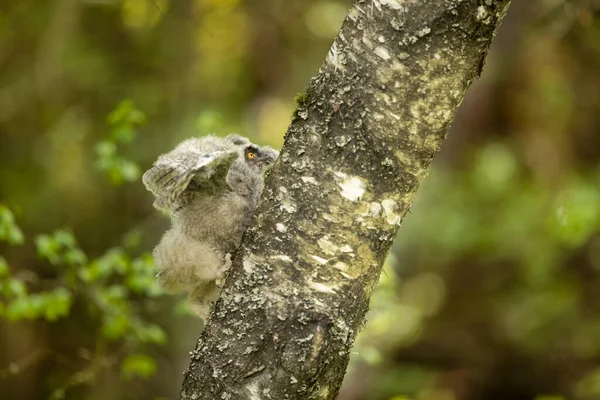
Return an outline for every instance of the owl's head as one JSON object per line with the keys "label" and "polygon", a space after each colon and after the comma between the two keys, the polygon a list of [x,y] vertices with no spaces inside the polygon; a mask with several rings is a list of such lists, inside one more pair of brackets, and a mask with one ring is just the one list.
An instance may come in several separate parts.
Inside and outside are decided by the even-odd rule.
{"label": "owl's head", "polygon": [[271,167],[277,158],[279,154],[279,152],[272,148],[268,146],[264,146],[260,147],[254,144],[250,144],[244,148],[243,156],[246,163],[251,166],[256,167],[264,171]]}

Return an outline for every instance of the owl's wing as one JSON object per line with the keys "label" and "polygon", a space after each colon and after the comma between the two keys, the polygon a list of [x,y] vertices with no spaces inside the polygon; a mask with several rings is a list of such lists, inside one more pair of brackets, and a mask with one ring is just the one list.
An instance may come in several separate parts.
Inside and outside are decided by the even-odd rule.
{"label": "owl's wing", "polygon": [[180,196],[188,187],[193,179],[196,184],[203,181],[220,181],[225,182],[226,175],[231,165],[238,156],[238,152],[234,150],[219,150],[205,153],[191,150],[182,153],[165,155],[160,157],[149,170],[144,173],[142,180],[147,190],[155,195],[154,207],[163,211],[173,210],[173,207]]}

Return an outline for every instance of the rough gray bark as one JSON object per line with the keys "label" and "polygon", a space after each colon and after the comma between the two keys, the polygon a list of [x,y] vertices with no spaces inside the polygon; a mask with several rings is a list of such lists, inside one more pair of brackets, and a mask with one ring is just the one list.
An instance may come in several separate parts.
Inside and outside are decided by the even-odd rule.
{"label": "rough gray bark", "polygon": [[236,257],[223,294],[196,346],[183,385],[180,399],[336,399],[356,334],[363,323],[369,299],[400,224],[471,82],[481,71],[488,47],[511,0],[359,0],[354,4],[317,76],[312,79],[288,130],[281,156],[267,179],[265,191],[254,220]]}

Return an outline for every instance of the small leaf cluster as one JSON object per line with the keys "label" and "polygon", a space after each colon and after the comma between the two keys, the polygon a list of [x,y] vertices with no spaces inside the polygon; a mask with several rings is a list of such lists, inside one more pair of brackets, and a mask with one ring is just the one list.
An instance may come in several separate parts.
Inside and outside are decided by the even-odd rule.
{"label": "small leaf cluster", "polygon": [[99,257],[88,262],[87,256],[79,247],[75,238],[71,232],[60,229],[49,235],[39,235],[35,241],[38,256],[55,266],[64,267],[61,271],[63,280],[69,289],[85,291],[102,315],[102,333],[105,339],[116,340],[124,338],[133,339],[145,343],[165,344],[166,336],[159,326],[143,323],[137,316],[130,303],[130,297],[141,294],[144,298],[160,296],[162,292],[154,279],[155,269],[151,255],[146,253],[134,258],[130,257],[122,247],[111,248]]}
{"label": "small leaf cluster", "polygon": [[[151,254],[143,253],[136,257],[130,256],[127,251],[136,246],[138,234],[132,233],[125,236],[125,246],[112,247],[98,257],[91,259],[81,248],[72,232],[65,229],[58,229],[52,233],[37,235],[34,240],[37,256],[52,267],[56,275],[49,288],[33,291],[28,286],[35,286],[26,280],[12,275],[8,263],[4,257],[0,256],[0,317],[10,321],[43,319],[50,322],[69,317],[72,306],[76,299],[86,302],[89,312],[99,320],[98,333],[100,342],[126,344],[127,351],[123,354],[113,356],[121,360],[121,377],[126,380],[151,377],[156,371],[156,362],[151,356],[138,352],[141,348],[150,345],[164,345],[167,341],[167,335],[161,327],[146,320],[138,305],[144,305],[143,301],[135,302],[136,299],[153,298],[163,294],[155,279],[155,268]],[[7,207],[0,204],[0,241],[13,245],[19,245],[25,242],[23,234],[15,222],[14,213]],[[64,392],[72,383],[67,383],[65,387],[55,389],[56,393]]]}
{"label": "small leaf cluster", "polygon": [[145,298],[158,296],[162,294],[154,278],[155,270],[152,258],[149,254],[144,254],[139,257],[131,259],[121,248],[114,248],[109,250],[104,254],[79,270],[79,279],[86,284],[94,302],[102,312],[102,324],[101,331],[104,338],[110,341],[124,339],[135,342],[161,344],[166,343],[166,333],[157,325],[144,322],[133,307],[131,299],[137,295],[141,295]]}
{"label": "small leaf cluster", "polygon": [[[68,314],[73,300],[72,292],[63,287],[57,287],[46,291],[30,294],[24,280],[10,275],[9,265],[5,258],[0,255],[0,317],[4,317],[11,321],[23,319],[32,319],[43,318],[49,321],[53,321]],[[24,237],[22,232],[15,222],[14,215],[10,209],[4,205],[0,204],[0,242],[4,242],[10,245],[23,245]]]}
{"label": "small leaf cluster", "polygon": [[107,116],[107,122],[110,128],[108,136],[104,139],[96,144],[95,150],[96,154],[96,160],[95,164],[97,169],[106,173],[111,181],[114,185],[120,185],[126,182],[136,181],[140,178],[141,172],[139,167],[135,162],[124,157],[119,154],[119,146],[129,144],[135,140],[137,132],[137,128],[144,124],[146,120],[145,114],[140,110],[136,108],[131,100],[124,100]]}

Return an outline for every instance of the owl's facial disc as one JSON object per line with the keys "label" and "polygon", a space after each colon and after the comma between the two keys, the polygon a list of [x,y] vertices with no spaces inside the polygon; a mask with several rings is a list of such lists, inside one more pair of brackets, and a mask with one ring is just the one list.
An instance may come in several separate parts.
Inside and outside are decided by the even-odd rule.
{"label": "owl's facial disc", "polygon": [[269,148],[260,148],[256,146],[249,146],[244,149],[244,153],[245,159],[248,164],[256,166],[261,168],[269,166],[274,162],[276,158],[278,153],[274,150]]}

